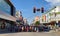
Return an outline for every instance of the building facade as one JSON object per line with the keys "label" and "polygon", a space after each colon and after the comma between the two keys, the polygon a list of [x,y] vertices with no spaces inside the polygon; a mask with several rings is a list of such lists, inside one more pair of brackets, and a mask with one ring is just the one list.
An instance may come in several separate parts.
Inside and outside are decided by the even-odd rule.
{"label": "building facade", "polygon": [[22,16],[22,12],[20,11],[16,11],[16,16],[15,14],[16,18],[20,18],[18,17]]}
{"label": "building facade", "polygon": [[[60,22],[60,16],[59,18],[60,14],[60,6],[56,6],[54,7],[50,10],[43,14],[42,16],[44,15],[46,16],[45,20],[46,18],[45,23],[49,23],[53,24],[58,23]],[[44,23],[43,22],[45,21],[41,21],[43,18],[41,16],[41,18],[40,22]]]}
{"label": "building facade", "polygon": [[40,21],[40,17],[38,16],[36,16],[34,20],[34,24],[36,21]]}
{"label": "building facade", "polygon": [[28,23],[26,18],[24,18],[23,21],[24,21],[24,25],[27,25]]}
{"label": "building facade", "polygon": [[[15,8],[12,3],[8,0],[0,0],[0,18],[12,21],[16,21],[15,14]],[[2,16],[3,16],[3,17],[2,18]]]}
{"label": "building facade", "polygon": [[14,6],[10,1],[11,0],[0,0],[0,27],[4,25],[5,27],[5,23],[7,26],[8,22],[10,24],[14,24],[12,23],[17,21],[16,20],[15,16],[16,10]]}

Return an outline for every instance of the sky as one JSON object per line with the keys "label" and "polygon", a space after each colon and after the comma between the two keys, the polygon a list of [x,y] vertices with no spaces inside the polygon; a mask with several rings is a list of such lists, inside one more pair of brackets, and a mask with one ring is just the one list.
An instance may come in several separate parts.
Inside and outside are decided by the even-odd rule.
{"label": "sky", "polygon": [[50,0],[10,0],[13,4],[15,6],[16,10],[18,10],[22,12],[22,16],[27,19],[30,24],[35,17],[36,16],[41,16],[43,14],[40,12],[38,12],[34,14],[33,11],[33,7],[39,8],[44,7],[45,11],[44,13],[53,7],[57,5],[60,5],[60,0],[52,0],[54,1]]}

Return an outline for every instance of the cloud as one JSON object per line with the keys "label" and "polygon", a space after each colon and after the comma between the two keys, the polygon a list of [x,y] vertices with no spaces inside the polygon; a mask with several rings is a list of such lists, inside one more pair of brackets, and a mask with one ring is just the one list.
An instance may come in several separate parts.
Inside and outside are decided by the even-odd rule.
{"label": "cloud", "polygon": [[45,0],[45,1],[50,3],[51,4],[56,5],[60,5],[60,0]]}

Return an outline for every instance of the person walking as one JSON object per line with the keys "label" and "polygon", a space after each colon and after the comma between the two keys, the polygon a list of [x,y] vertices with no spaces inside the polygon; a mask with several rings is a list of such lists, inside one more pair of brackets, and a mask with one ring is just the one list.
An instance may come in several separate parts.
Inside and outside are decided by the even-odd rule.
{"label": "person walking", "polygon": [[22,33],[24,31],[24,27],[22,25]]}

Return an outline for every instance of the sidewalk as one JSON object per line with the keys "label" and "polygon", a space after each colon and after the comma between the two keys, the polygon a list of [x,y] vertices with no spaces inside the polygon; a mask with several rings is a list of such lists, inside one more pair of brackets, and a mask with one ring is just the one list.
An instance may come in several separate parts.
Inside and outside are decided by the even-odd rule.
{"label": "sidewalk", "polygon": [[12,32],[11,32],[7,29],[0,29],[0,34],[9,33],[14,33]]}
{"label": "sidewalk", "polygon": [[0,29],[0,34],[4,33],[8,33],[9,31],[6,29]]}
{"label": "sidewalk", "polygon": [[58,34],[56,35],[60,35],[60,31],[54,33]]}
{"label": "sidewalk", "polygon": [[0,36],[7,36],[9,34],[0,34]]}
{"label": "sidewalk", "polygon": [[60,35],[60,31],[56,31],[52,30],[48,32],[53,33],[54,33],[58,35]]}

